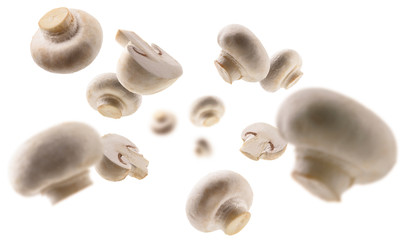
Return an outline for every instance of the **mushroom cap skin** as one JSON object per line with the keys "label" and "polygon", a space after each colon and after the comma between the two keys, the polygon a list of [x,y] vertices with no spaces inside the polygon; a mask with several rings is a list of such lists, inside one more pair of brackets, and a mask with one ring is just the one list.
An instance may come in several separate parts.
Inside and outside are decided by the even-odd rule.
{"label": "mushroom cap skin", "polygon": [[203,126],[207,127],[211,126],[215,124],[220,120],[223,115],[225,111],[224,105],[222,101],[218,98],[213,96],[203,96],[205,97],[198,98],[193,104],[191,108],[190,118],[192,123],[197,126]]}
{"label": "mushroom cap skin", "polygon": [[132,114],[137,111],[141,104],[142,100],[142,96],[128,91],[128,90],[121,85],[117,78],[115,73],[106,73],[96,76],[89,84],[87,90],[87,99],[92,108],[99,111],[103,116],[117,119],[123,116],[127,116]]}
{"label": "mushroom cap skin", "polygon": [[40,29],[34,35],[31,42],[31,54],[35,62],[42,68],[50,72],[63,74],[76,72],[88,66],[96,57],[101,47],[103,39],[103,34],[102,29],[98,21],[93,17],[84,11],[76,9],[58,8],[52,10],[43,16],[39,22]]}
{"label": "mushroom cap skin", "polygon": [[219,57],[215,62],[218,72],[225,81],[231,84],[235,80],[242,79],[249,82],[256,82],[260,81],[266,77],[268,73],[270,65],[270,60],[266,50],[258,38],[247,28],[241,25],[236,24],[232,24],[225,27],[219,32],[217,40],[219,45],[222,49],[222,51]]}
{"label": "mushroom cap skin", "polygon": [[271,125],[266,123],[259,122],[250,125],[243,130],[241,134],[241,137],[244,143],[240,150],[244,155],[253,160],[265,159],[266,160],[273,160],[281,156],[284,152],[288,143],[280,136],[278,129]]}
{"label": "mushroom cap skin", "polygon": [[292,88],[291,87],[296,84],[303,74],[301,71],[302,61],[301,57],[296,51],[289,49],[285,49],[275,54],[272,58],[270,62],[270,66],[268,74],[264,79],[260,81],[261,86],[267,91],[274,92],[283,87],[286,89]]}
{"label": "mushroom cap skin", "polygon": [[101,176],[107,180],[112,181],[121,181],[129,175],[136,178],[140,180],[144,178],[148,175],[148,171],[147,167],[150,162],[144,158],[142,154],[139,153],[139,150],[136,145],[126,138],[122,136],[115,134],[107,134],[102,137],[103,151],[103,159],[94,167],[99,174]]}
{"label": "mushroom cap skin", "polygon": [[52,203],[56,203],[84,188],[91,184],[88,173],[89,168],[100,161],[102,157],[102,145],[98,133],[92,128],[86,124],[75,122],[66,122],[48,129],[32,137],[23,144],[16,153],[10,164],[10,178],[13,188],[19,193],[25,196],[32,196],[41,193],[49,197]]}
{"label": "mushroom cap skin", "polygon": [[153,121],[151,125],[151,128],[153,132],[160,135],[164,135],[168,134],[175,128],[177,120],[176,119],[175,115],[170,112],[161,110],[158,111],[153,114]]}
{"label": "mushroom cap skin", "polygon": [[171,85],[182,75],[183,71],[181,65],[172,57],[161,48],[154,44],[150,45],[133,32],[124,30],[118,30],[116,37],[116,41],[124,48],[124,50],[117,64],[117,77],[122,85],[131,92],[143,95],[150,95],[161,91],[167,88]]}
{"label": "mushroom cap skin", "polygon": [[248,182],[240,175],[234,172],[225,170],[213,172],[207,175],[198,182],[190,194],[186,206],[186,210],[187,216],[191,224],[197,229],[204,232],[209,232],[221,229],[228,235],[232,235],[238,233],[248,223],[250,216],[249,210],[251,206],[253,198],[253,192]]}
{"label": "mushroom cap skin", "polygon": [[313,88],[296,92],[282,103],[277,118],[277,125],[283,138],[296,146],[296,165],[292,174],[295,180],[316,196],[328,201],[340,201],[341,194],[355,183],[364,184],[379,180],[389,172],[395,164],[397,152],[395,139],[389,127],[374,113],[354,100],[332,91],[318,88]]}

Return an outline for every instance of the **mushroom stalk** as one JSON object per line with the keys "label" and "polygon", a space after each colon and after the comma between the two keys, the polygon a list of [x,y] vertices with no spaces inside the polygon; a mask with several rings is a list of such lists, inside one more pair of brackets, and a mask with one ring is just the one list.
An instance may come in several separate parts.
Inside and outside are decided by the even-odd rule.
{"label": "mushroom stalk", "polygon": [[63,7],[61,8],[53,9],[43,16],[40,20],[38,24],[45,37],[50,40],[54,42],[61,42],[67,40],[73,36],[74,36],[78,28],[78,24],[76,19],[72,12],[68,9]]}
{"label": "mushroom stalk", "polygon": [[218,223],[220,228],[228,235],[233,235],[239,232],[246,226],[250,219],[251,215],[248,211],[249,210],[247,206],[243,201],[236,199],[230,199],[221,205],[219,209],[216,214]]}
{"label": "mushroom stalk", "polygon": [[341,168],[337,163],[343,161],[343,160],[328,154],[300,148],[296,150],[296,163],[292,175],[295,180],[313,194],[327,201],[340,201],[342,193],[344,192],[353,185],[354,180],[346,170]]}
{"label": "mushroom stalk", "polygon": [[235,80],[241,79],[242,75],[240,70],[241,68],[236,60],[229,54],[224,51],[222,51],[219,57],[215,62],[215,65],[218,71],[221,76],[226,82],[231,84]]}
{"label": "mushroom stalk", "polygon": [[81,173],[61,182],[52,185],[42,191],[42,194],[48,197],[53,205],[68,197],[91,185],[93,183],[92,182],[89,176],[89,171],[85,171]]}

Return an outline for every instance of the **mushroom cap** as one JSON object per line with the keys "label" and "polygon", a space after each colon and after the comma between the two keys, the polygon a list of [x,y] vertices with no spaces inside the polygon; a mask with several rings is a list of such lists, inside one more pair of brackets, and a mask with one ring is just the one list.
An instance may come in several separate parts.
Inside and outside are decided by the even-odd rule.
{"label": "mushroom cap", "polygon": [[75,176],[87,171],[87,169],[102,159],[102,145],[98,133],[91,127],[85,124],[76,122],[67,122],[53,127],[34,136],[25,142],[19,149],[12,160],[10,166],[10,178],[13,188],[19,193],[26,196],[36,195],[46,189],[66,181]]}
{"label": "mushroom cap", "polygon": [[256,160],[262,159],[271,160],[275,159],[282,155],[286,149],[287,143],[280,135],[278,129],[271,125],[266,123],[259,122],[250,125],[243,130],[241,134],[241,138],[245,142],[240,150],[242,153],[251,159]]}
{"label": "mushroom cap", "polygon": [[287,89],[293,86],[300,79],[303,74],[300,70],[302,65],[302,60],[300,56],[296,51],[289,49],[285,49],[275,54],[272,58],[270,62],[270,66],[268,74],[260,83],[263,88],[267,91],[274,92],[283,87]]}
{"label": "mushroom cap", "polygon": [[139,150],[135,144],[126,138],[120,135],[116,134],[107,134],[102,137],[103,150],[104,156],[102,160],[95,167],[98,173],[104,178],[111,181],[119,181],[124,179],[128,175],[141,179],[147,176],[148,172],[147,167],[149,163],[139,152]]}
{"label": "mushroom cap", "polygon": [[217,215],[218,211],[223,204],[228,201],[236,201],[240,204],[242,204],[248,209],[251,207],[253,196],[252,190],[248,182],[239,174],[231,171],[224,170],[211,173],[207,175],[198,182],[190,194],[186,206],[187,216],[192,225],[200,231],[209,232],[219,229],[218,222],[219,220]]}
{"label": "mushroom cap", "polygon": [[257,82],[263,79],[267,76],[270,64],[270,60],[266,50],[258,38],[247,28],[238,24],[233,24],[225,26],[219,33],[217,40],[219,45],[222,49],[222,51],[230,55],[240,67],[241,74],[244,80],[252,82]]}
{"label": "mushroom cap", "polygon": [[[87,90],[87,99],[92,108],[99,111],[103,114],[108,117],[115,116],[127,116],[137,111],[140,106],[142,102],[142,96],[134,93],[130,92],[120,84],[115,73],[106,73],[96,76],[89,84]],[[119,102],[120,107],[118,109],[111,105],[112,110],[107,109],[99,109],[100,105],[98,103],[103,97],[112,98]],[[113,111],[120,111],[120,113],[114,114],[109,114],[109,113]],[[106,110],[108,114],[103,113]]]}
{"label": "mushroom cap", "polygon": [[117,75],[120,82],[129,91],[143,95],[153,94],[161,91],[167,88],[171,85],[182,75],[183,71],[181,66],[177,61],[161,48],[154,44],[150,45],[133,32],[123,30],[119,30],[115,39],[125,48],[117,64]]}
{"label": "mushroom cap", "polygon": [[219,98],[212,96],[205,96],[197,99],[193,104],[191,108],[190,118],[193,124],[200,126],[211,126],[217,123],[224,114],[225,110],[223,103]]}
{"label": "mushroom cap", "polygon": [[289,142],[295,145],[297,149],[297,157],[305,150],[309,152],[318,152],[331,157],[333,162],[353,177],[355,182],[362,183],[367,183],[380,179],[388,173],[396,162],[396,144],[394,136],[388,126],[374,113],[354,100],[332,91],[318,88],[313,88],[296,92],[283,102],[280,108],[277,118],[277,125],[280,131],[281,136]]}
{"label": "mushroom cap", "polygon": [[57,73],[70,73],[78,71],[89,65],[96,57],[101,47],[103,39],[103,35],[101,27],[98,21],[91,15],[81,10],[75,9],[69,9],[69,12],[73,15],[77,25],[77,29],[74,30],[73,35],[68,37],[63,41],[53,41],[53,36],[50,37],[46,31],[39,29],[34,35],[31,42],[31,54],[35,62],[42,68],[50,72]]}

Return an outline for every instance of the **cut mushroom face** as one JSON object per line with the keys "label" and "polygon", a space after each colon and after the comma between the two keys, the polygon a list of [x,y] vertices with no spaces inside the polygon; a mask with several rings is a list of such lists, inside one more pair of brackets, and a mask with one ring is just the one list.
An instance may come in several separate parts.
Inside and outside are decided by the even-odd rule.
{"label": "cut mushroom face", "polygon": [[138,179],[143,179],[148,175],[148,171],[147,167],[149,163],[139,152],[138,148],[129,140],[119,135],[115,134],[107,134],[102,137],[103,150],[104,156],[101,162],[96,165],[96,169],[99,174],[104,178],[111,181],[121,181],[129,175]]}
{"label": "cut mushroom face", "polygon": [[294,179],[309,191],[322,199],[329,201],[340,201],[342,193],[348,189],[354,184],[361,183],[365,184],[379,180],[387,174],[395,164],[397,152],[395,139],[389,127],[376,115],[368,109],[351,99],[335,92],[323,89],[306,89],[293,94],[282,104],[278,113],[277,123],[281,136],[290,143],[296,146],[296,164],[292,175]]}
{"label": "cut mushroom face", "polygon": [[75,9],[62,8],[58,8],[52,10],[44,15],[40,20],[38,24],[40,29],[34,35],[31,42],[31,53],[34,60],[40,67],[48,71],[56,73],[70,73],[78,71],[89,65],[96,57],[102,45],[103,35],[101,27],[99,23],[94,17],[83,11]]}
{"label": "cut mushroom face", "polygon": [[164,135],[170,133],[175,127],[176,123],[176,119],[175,115],[167,111],[158,111],[154,114],[153,118],[153,122],[150,128],[154,131],[153,132],[160,135]]}
{"label": "cut mushroom face", "polygon": [[131,114],[137,111],[142,101],[142,96],[134,93],[130,92],[121,85],[114,73],[105,73],[100,75],[99,75],[90,82],[87,89],[87,99],[89,104],[102,115],[108,117],[117,119]]}
{"label": "cut mushroom face", "polygon": [[209,142],[204,138],[199,138],[196,142],[195,151],[196,155],[200,157],[206,157],[211,155],[212,153],[212,149]]}
{"label": "cut mushroom face", "polygon": [[200,98],[196,100],[192,106],[190,116],[191,122],[197,126],[203,126],[208,127],[213,125],[217,123],[223,115],[225,110],[223,103],[220,99],[212,96],[206,96]]}
{"label": "cut mushroom face", "polygon": [[19,193],[26,196],[32,196],[40,193],[46,195],[51,201],[54,204],[70,196],[92,184],[88,172],[89,168],[100,161],[103,155],[100,137],[94,129],[87,125],[80,123],[71,122],[58,125],[42,132],[34,136],[23,144],[16,154],[10,165],[10,175],[11,183],[15,190]]}
{"label": "cut mushroom face", "polygon": [[280,135],[278,129],[268,124],[264,123],[255,123],[245,128],[242,132],[241,137],[244,143],[240,150],[244,155],[253,160],[257,160],[261,159],[270,160],[276,159],[282,155],[286,149],[287,143]]}
{"label": "cut mushroom face", "polygon": [[117,75],[120,82],[125,88],[132,92],[143,95],[153,94],[161,91],[165,89],[175,82],[182,74],[182,68],[179,63],[161,48],[154,44],[150,45],[133,32],[124,30],[119,30],[116,36],[116,40],[120,45],[124,47],[124,51],[119,60],[117,66]]}
{"label": "cut mushroom face", "polygon": [[270,66],[270,60],[266,51],[259,39],[248,29],[241,25],[233,24],[225,27],[219,32],[218,39],[218,44],[223,49],[219,57],[215,62],[218,72],[225,81],[231,84],[235,80],[242,79],[251,82],[256,82],[260,81],[266,77]]}
{"label": "cut mushroom face", "polygon": [[301,71],[302,60],[299,54],[295,51],[290,49],[285,50],[281,51],[274,55],[271,60],[269,72],[265,79],[260,82],[261,86],[267,91],[274,92],[283,87],[283,88],[287,89],[291,87],[296,84],[303,74]]}
{"label": "cut mushroom face", "polygon": [[253,192],[248,182],[240,175],[231,171],[218,171],[209,174],[200,180],[195,186],[190,195],[186,205],[186,211],[188,219],[193,226],[200,231],[205,232],[209,232],[221,229],[228,235],[234,235],[243,229],[250,219],[250,213],[248,212],[251,206],[253,198]]}

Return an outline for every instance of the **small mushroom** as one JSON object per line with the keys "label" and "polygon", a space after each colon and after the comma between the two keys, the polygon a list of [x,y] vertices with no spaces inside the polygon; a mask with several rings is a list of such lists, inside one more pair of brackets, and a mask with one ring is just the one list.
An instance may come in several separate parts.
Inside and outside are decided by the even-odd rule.
{"label": "small mushroom", "polygon": [[225,81],[231,84],[235,80],[242,79],[251,82],[257,82],[265,78],[269,72],[270,60],[268,54],[260,41],[251,31],[242,25],[234,24],[225,27],[219,32],[217,41],[222,50],[220,56],[215,62],[218,72]]}
{"label": "small mushroom", "polygon": [[88,172],[89,168],[100,161],[103,155],[102,150],[102,145],[98,133],[91,127],[82,123],[70,122],[55,126],[36,135],[25,142],[20,148],[12,160],[10,166],[10,178],[13,188],[19,193],[25,196],[32,196],[40,193],[46,195],[51,201],[54,204],[79,191],[92,184]]}
{"label": "small mushroom", "polygon": [[76,9],[70,9],[62,7],[54,9],[45,14],[38,23],[39,29],[32,38],[31,45],[31,54],[35,62],[42,68],[50,72],[59,73],[70,73],[78,71],[89,65],[96,57],[102,45],[103,35],[101,27],[98,21],[93,17],[84,11]]}
{"label": "small mushroom", "polygon": [[160,135],[164,135],[170,133],[175,127],[176,123],[176,119],[175,115],[167,111],[164,111],[160,110],[160,111],[155,112],[153,116],[153,121],[151,125],[151,128],[153,132]]}
{"label": "small mushroom", "polygon": [[139,153],[139,149],[129,140],[122,136],[115,134],[107,134],[102,137],[103,150],[104,156],[102,160],[95,167],[100,176],[108,180],[113,181],[121,181],[129,175],[138,179],[143,179],[148,175],[148,171],[147,167],[150,162],[144,158],[142,154]]}
{"label": "small mushroom", "polygon": [[92,80],[88,86],[87,91],[87,99],[92,108],[96,110],[104,116],[117,119],[123,116],[127,116],[137,111],[142,101],[142,96],[134,93],[130,92],[121,85],[117,78],[115,73],[105,73],[99,75]]}
{"label": "small mushroom", "polygon": [[261,86],[267,91],[274,92],[283,87],[287,89],[293,86],[300,79],[303,74],[301,71],[302,60],[299,54],[295,51],[290,49],[286,49],[279,52],[272,57],[270,64],[270,68],[268,74],[265,79],[260,82]]}
{"label": "small mushroom", "polygon": [[117,64],[117,75],[119,80],[124,87],[130,91],[136,93],[143,95],[153,94],[161,91],[167,88],[177,80],[183,73],[181,65],[172,57],[161,48],[154,44],[150,45],[133,32],[124,30],[118,30],[116,37],[116,41],[124,48],[124,50]]}
{"label": "small mushroom", "polygon": [[193,226],[200,231],[205,232],[209,232],[221,229],[228,235],[234,235],[244,228],[250,219],[251,214],[248,212],[251,206],[253,198],[253,192],[248,182],[240,175],[231,171],[218,171],[209,174],[200,180],[195,186],[190,195],[186,205],[186,211],[188,219]]}
{"label": "small mushroom", "polygon": [[309,191],[322,199],[329,201],[340,201],[342,193],[348,189],[354,184],[367,184],[378,180],[385,176],[392,168],[396,161],[396,141],[389,127],[374,113],[354,100],[332,91],[317,88],[299,91],[290,96],[281,106],[277,118],[277,125],[283,138],[296,146],[296,163],[292,175],[294,179]]}
{"label": "small mushroom", "polygon": [[223,103],[219,98],[212,96],[205,96],[196,100],[193,104],[191,110],[190,118],[193,124],[197,126],[203,126],[208,127],[213,125],[217,123],[223,115],[225,110]]}
{"label": "small mushroom", "polygon": [[264,123],[260,122],[252,124],[245,128],[242,132],[241,137],[244,142],[240,150],[244,155],[253,160],[265,159],[266,160],[273,160],[281,156],[284,152],[288,143],[280,136],[278,129],[271,125]]}
{"label": "small mushroom", "polygon": [[211,155],[212,151],[212,149],[209,142],[204,138],[199,138],[196,142],[195,152],[197,156],[202,157],[206,157]]}

